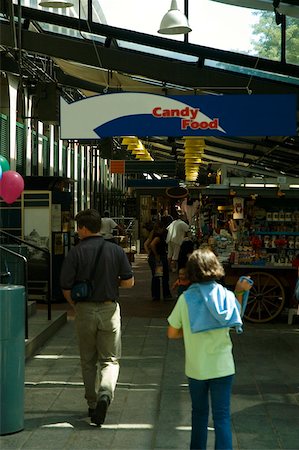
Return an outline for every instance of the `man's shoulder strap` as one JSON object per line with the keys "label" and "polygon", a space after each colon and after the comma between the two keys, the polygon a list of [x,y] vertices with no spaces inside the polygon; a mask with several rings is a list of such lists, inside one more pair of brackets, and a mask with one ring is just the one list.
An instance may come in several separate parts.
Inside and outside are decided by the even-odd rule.
{"label": "man's shoulder strap", "polygon": [[95,274],[97,266],[99,261],[105,244],[105,241],[102,237],[102,241],[104,241],[101,243],[97,252],[95,263],[93,267],[92,271],[90,275],[90,281],[94,279]]}

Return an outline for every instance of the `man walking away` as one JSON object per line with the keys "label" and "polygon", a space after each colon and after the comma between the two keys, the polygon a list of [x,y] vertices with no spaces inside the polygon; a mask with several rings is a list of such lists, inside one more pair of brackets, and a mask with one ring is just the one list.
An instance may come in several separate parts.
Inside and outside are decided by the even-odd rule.
{"label": "man walking away", "polygon": [[170,224],[167,228],[167,233],[166,242],[168,245],[168,257],[169,265],[172,271],[172,272],[176,272],[178,268],[177,265],[180,248],[184,238],[189,230],[189,225],[181,219],[181,215],[177,212],[177,216],[174,221],[170,223]]}
{"label": "man walking away", "polygon": [[[68,252],[63,264],[61,274],[61,285],[64,296],[75,310],[75,322],[78,338],[82,373],[88,407],[88,412],[92,422],[99,426],[104,423],[107,409],[113,399],[119,372],[119,359],[121,355],[121,324],[120,307],[118,302],[119,294],[119,287],[130,288],[135,284],[132,269],[125,253],[121,247],[105,240],[100,236],[101,218],[98,212],[92,208],[77,213],[76,219],[80,242]],[[93,291],[88,300],[74,301],[71,296],[71,288],[77,282],[82,280],[92,281]],[[96,273],[91,280],[91,273]],[[96,264],[96,271],[92,271]]]}
{"label": "man walking away", "polygon": [[116,243],[113,233],[114,229],[118,229],[120,231],[119,232],[123,233],[123,231],[122,227],[115,222],[110,216],[109,210],[105,210],[107,211],[104,211],[104,217],[102,217],[101,222],[100,234],[104,239],[114,243]]}

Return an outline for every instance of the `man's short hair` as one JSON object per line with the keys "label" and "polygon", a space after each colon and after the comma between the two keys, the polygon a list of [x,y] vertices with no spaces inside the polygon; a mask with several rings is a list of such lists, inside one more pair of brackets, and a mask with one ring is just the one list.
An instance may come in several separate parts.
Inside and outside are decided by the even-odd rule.
{"label": "man's short hair", "polygon": [[79,228],[82,228],[84,225],[90,232],[95,233],[99,232],[101,227],[101,219],[100,215],[98,211],[94,209],[88,209],[80,211],[76,216],[75,219]]}
{"label": "man's short hair", "polygon": [[110,213],[109,210],[105,210],[104,213],[104,217],[110,217]]}

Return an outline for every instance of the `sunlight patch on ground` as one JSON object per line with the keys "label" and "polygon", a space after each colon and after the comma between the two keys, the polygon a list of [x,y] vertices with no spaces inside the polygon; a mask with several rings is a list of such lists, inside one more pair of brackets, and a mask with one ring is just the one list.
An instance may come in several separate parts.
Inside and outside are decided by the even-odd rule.
{"label": "sunlight patch on ground", "polygon": [[141,360],[156,359],[164,359],[164,357],[162,356],[122,356],[121,360],[138,360],[143,359]]}
{"label": "sunlight patch on ground", "polygon": [[74,426],[69,423],[65,422],[61,422],[63,423],[56,423],[44,425],[41,426],[41,428],[70,428],[74,429]]}
{"label": "sunlight patch on ground", "polygon": [[126,424],[122,423],[120,424],[102,425],[102,428],[119,430],[120,429],[128,430],[133,429],[137,429],[141,430],[152,429],[154,428],[153,425],[149,424]]}
{"label": "sunlight patch on ground", "polygon": [[[174,428],[177,430],[180,431],[191,431],[191,426],[179,426]],[[208,427],[208,431],[214,431],[216,430],[212,427]]]}
{"label": "sunlight patch on ground", "polygon": [[46,355],[38,354],[40,355],[36,355],[32,358],[37,359],[47,359],[51,360],[66,359],[79,359],[79,356],[72,355],[66,356],[68,355]]}
{"label": "sunlight patch on ground", "polygon": [[45,380],[47,381],[33,382],[27,381],[25,382],[25,386],[35,386],[54,385],[58,385],[67,386],[65,385],[74,386],[83,386],[83,382],[71,382],[61,381],[57,381]]}

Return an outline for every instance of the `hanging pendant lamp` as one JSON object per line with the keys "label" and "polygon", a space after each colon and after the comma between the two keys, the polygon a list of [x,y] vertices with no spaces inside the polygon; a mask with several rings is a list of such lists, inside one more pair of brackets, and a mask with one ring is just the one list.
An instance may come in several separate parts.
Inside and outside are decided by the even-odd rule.
{"label": "hanging pendant lamp", "polygon": [[158,33],[163,34],[167,34],[171,35],[176,34],[186,34],[192,31],[189,25],[187,17],[178,9],[177,2],[176,0],[172,0],[170,10],[163,16]]}
{"label": "hanging pendant lamp", "polygon": [[75,4],[70,1],[64,0],[66,1],[60,0],[43,0],[39,2],[39,6],[45,7],[45,8],[64,9],[74,6],[74,5]]}

